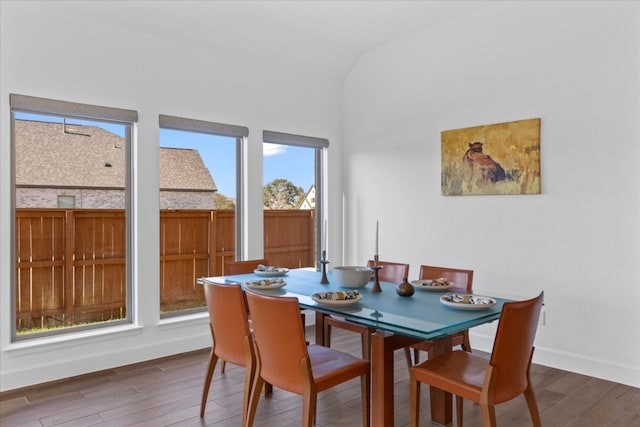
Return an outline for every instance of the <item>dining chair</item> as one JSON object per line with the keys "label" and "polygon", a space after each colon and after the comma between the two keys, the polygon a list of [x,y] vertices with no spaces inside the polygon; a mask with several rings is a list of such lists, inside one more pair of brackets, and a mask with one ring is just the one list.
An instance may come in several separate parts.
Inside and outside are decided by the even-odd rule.
{"label": "dining chair", "polygon": [[[421,265],[420,268],[419,279],[423,280],[443,278],[454,284],[455,287],[464,289],[467,293],[472,292],[473,276],[473,270],[437,266]],[[472,351],[470,343],[468,330],[452,335],[452,348],[459,345],[464,350],[470,352]],[[419,351],[423,351],[427,352],[432,348],[433,341],[423,341],[411,346],[413,350],[413,364],[419,363]]]}
{"label": "dining chair", "polygon": [[[253,273],[257,269],[259,265],[268,266],[268,259],[252,259],[254,260],[236,261],[225,261],[225,275],[246,274]],[[306,316],[304,312],[300,309],[300,314],[303,324],[306,324]],[[223,363],[223,370],[224,368],[224,361]]]}
{"label": "dining chair", "polygon": [[[260,265],[266,266],[270,265],[268,259],[251,259],[253,260],[233,261],[225,261],[225,275],[249,274],[254,272]],[[265,395],[270,395],[272,391],[272,386],[268,383],[265,389]],[[306,324],[306,314],[300,310],[300,315],[303,325]],[[226,362],[223,358],[221,361],[221,372],[224,372],[226,368]],[[251,319],[249,315],[249,324],[251,328]]]}
{"label": "dining chair", "polygon": [[221,359],[236,365],[245,367],[245,374],[242,417],[244,426],[246,421],[249,407],[249,401],[256,365],[254,345],[249,326],[247,315],[247,308],[244,295],[240,285],[204,282],[203,287],[209,315],[210,327],[213,343],[208,364],[202,395],[200,411],[200,417],[204,416],[209,391],[217,360]]}
{"label": "dining chair", "polygon": [[479,404],[484,427],[496,427],[495,405],[508,401],[524,393],[525,398],[534,427],[541,427],[541,421],[530,379],[530,368],[534,350],[534,342],[540,313],[545,292],[541,292],[538,297],[525,301],[507,302],[503,306],[490,359],[462,350],[457,350],[435,357],[410,368],[411,426],[418,427],[419,420],[420,384],[423,383],[455,395],[456,401],[457,427],[463,427],[463,399],[467,399]]}
{"label": "dining chair", "polygon": [[[259,265],[268,265],[268,259],[252,259],[254,260],[232,261],[224,261],[224,275],[246,274],[253,273],[255,269],[257,269]],[[226,362],[222,357],[221,362],[221,372],[224,373],[226,368]]]}
{"label": "dining chair", "polygon": [[[330,348],[331,340],[331,328],[336,327],[361,334],[362,354],[363,358],[370,360],[370,336],[376,329],[354,323],[344,319],[335,317],[332,315],[326,315],[323,317],[324,339],[324,345]],[[400,283],[403,279],[408,278],[409,268],[409,264],[400,263],[394,262],[378,261],[378,265],[383,267],[379,272],[379,280],[387,282]],[[371,267],[376,263],[372,260],[369,260],[366,266]],[[408,356],[410,359],[410,352]]]}
{"label": "dining chair", "polygon": [[253,273],[256,268],[260,265],[268,266],[268,259],[252,259],[254,260],[234,261],[225,261],[224,266],[224,275],[229,275],[244,274]]}
{"label": "dining chair", "polygon": [[[402,282],[406,278],[408,278],[409,270],[409,264],[393,262],[383,261],[378,261],[378,266],[382,266],[383,268],[379,270],[378,274],[379,280],[388,282],[392,282],[396,284]],[[375,266],[376,264],[374,260],[369,260],[367,263],[367,267],[371,268]]]}
{"label": "dining chair", "polygon": [[247,291],[246,296],[254,327],[254,335],[257,366],[252,387],[248,417],[248,427],[253,424],[263,382],[267,381],[277,387],[303,396],[303,410],[302,425],[310,427],[315,423],[318,393],[349,380],[360,377],[362,409],[362,424],[366,427],[370,424],[369,404],[370,394],[370,362],[327,347],[305,343],[304,329],[299,319],[299,303],[297,298],[272,296]]}

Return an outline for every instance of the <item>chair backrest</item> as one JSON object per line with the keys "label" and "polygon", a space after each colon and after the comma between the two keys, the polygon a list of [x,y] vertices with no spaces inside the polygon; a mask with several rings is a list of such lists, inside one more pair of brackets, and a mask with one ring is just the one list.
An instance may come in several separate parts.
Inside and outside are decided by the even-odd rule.
{"label": "chair backrest", "polygon": [[456,287],[464,287],[468,293],[472,291],[473,277],[473,270],[444,267],[421,265],[419,279],[434,279],[443,278],[455,284]]}
{"label": "chair backrest", "polygon": [[224,268],[224,275],[228,275],[243,274],[253,273],[256,268],[261,264],[267,266],[269,261],[266,259],[253,259],[255,260],[237,261],[225,261]]}
{"label": "chair backrest", "polygon": [[[378,265],[384,267],[379,270],[378,276],[379,280],[388,282],[399,283],[403,281],[403,279],[408,278],[409,270],[409,264],[392,262],[384,261],[378,261]],[[367,264],[368,267],[371,267],[375,265],[375,260],[369,260]]]}
{"label": "chair backrest", "polygon": [[527,388],[528,376],[528,371],[533,353],[533,345],[537,329],[538,321],[544,297],[544,291],[538,297],[524,301],[509,302],[504,304],[497,329],[490,361],[490,365],[496,368],[497,376],[495,381],[494,398],[496,404],[509,400],[519,395]]}
{"label": "chair backrest", "polygon": [[209,314],[210,324],[214,342],[213,347],[214,353],[222,359],[240,366],[245,366],[246,356],[244,340],[250,333],[247,316],[247,309],[243,292],[240,285],[214,283],[205,281],[203,285]]}
{"label": "chair backrest", "polygon": [[258,361],[261,378],[277,387],[294,393],[303,394],[304,378],[301,367],[301,361],[308,356],[303,326],[300,317],[299,301],[294,297],[285,297],[269,296],[249,291],[245,291],[251,317]]}

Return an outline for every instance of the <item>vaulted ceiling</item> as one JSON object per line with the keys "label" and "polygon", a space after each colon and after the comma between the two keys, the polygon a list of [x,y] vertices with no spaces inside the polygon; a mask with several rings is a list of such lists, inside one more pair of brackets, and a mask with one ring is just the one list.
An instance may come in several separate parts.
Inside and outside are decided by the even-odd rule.
{"label": "vaulted ceiling", "polygon": [[137,0],[123,1],[63,1],[41,2],[51,7],[86,18],[93,18],[126,28],[204,48],[222,49],[241,55],[249,55],[258,61],[275,61],[283,65],[304,71],[319,73],[327,77],[342,80],[364,52],[412,33],[435,26],[496,2],[476,0],[454,1],[418,0],[407,1],[401,0],[352,0],[348,1],[328,0],[298,0],[276,1],[266,0],[244,1],[178,1],[174,0],[156,1]]}

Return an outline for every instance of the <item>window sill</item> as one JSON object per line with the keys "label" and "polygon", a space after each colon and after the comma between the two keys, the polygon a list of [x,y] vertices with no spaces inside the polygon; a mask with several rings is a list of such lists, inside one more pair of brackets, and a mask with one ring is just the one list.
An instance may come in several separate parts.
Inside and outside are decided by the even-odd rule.
{"label": "window sill", "polygon": [[208,324],[208,311],[201,312],[164,318],[161,318],[157,326],[162,329],[169,329],[173,327],[182,327],[194,325],[201,325],[205,320]]}
{"label": "window sill", "polygon": [[105,337],[112,339],[138,335],[142,332],[143,326],[131,324],[76,332],[72,333],[46,337],[37,338],[21,341],[11,343],[3,349],[3,352],[12,353],[19,352],[25,355],[29,354],[31,351],[36,352],[55,350],[57,348],[68,348],[69,343],[78,343],[82,341],[86,343],[99,340]]}

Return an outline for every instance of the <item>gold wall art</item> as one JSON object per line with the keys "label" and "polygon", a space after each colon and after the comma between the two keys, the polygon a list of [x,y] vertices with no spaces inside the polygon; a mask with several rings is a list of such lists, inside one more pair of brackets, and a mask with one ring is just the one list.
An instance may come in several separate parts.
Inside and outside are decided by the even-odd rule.
{"label": "gold wall art", "polygon": [[541,194],[540,159],[540,118],[530,119],[444,131],[441,132],[441,160],[442,164],[441,179],[441,191],[444,196],[465,195],[499,195],[522,194]]}

